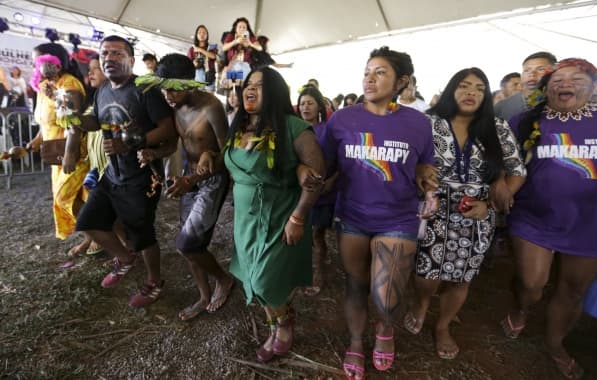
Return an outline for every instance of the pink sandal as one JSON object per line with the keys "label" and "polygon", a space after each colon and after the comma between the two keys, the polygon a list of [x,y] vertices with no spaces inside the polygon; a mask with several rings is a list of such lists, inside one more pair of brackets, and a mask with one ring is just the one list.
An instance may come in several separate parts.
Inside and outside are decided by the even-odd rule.
{"label": "pink sandal", "polygon": [[511,339],[517,339],[522,332],[525,327],[526,327],[526,323],[516,326],[513,324],[509,312],[504,319],[500,323],[505,336]]}
{"label": "pink sandal", "polygon": [[[395,351],[389,352],[387,353],[375,350],[373,350],[373,363],[375,368],[380,371],[385,371],[389,369],[392,365],[394,361],[395,357]],[[389,341],[394,339],[393,332],[391,336],[384,336],[376,334],[376,339],[383,341]],[[384,360],[387,362],[384,364],[378,364],[377,360]]]}
{"label": "pink sandal", "polygon": [[357,377],[357,375],[360,375],[360,379],[365,379],[365,370],[364,366],[360,366],[356,364],[346,363],[346,357],[352,356],[362,358],[364,361],[365,357],[363,353],[357,352],[346,351],[343,366],[344,371],[347,379],[350,380],[355,380]]}

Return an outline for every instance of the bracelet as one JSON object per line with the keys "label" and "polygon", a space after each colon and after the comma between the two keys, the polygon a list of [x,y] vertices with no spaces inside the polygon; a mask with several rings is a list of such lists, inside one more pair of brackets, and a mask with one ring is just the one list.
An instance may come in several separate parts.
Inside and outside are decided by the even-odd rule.
{"label": "bracelet", "polygon": [[293,224],[297,225],[298,226],[304,226],[304,219],[299,217],[297,217],[293,215],[292,214],[289,218],[289,221]]}

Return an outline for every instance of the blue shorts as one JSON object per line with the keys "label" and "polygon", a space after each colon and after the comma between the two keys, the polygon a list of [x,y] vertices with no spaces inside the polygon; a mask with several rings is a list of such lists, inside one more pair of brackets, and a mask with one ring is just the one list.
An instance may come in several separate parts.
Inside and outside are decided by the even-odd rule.
{"label": "blue shorts", "polygon": [[376,237],[389,237],[398,238],[417,242],[417,234],[400,231],[390,231],[380,232],[368,231],[360,228],[354,225],[349,224],[342,221],[338,219],[336,220],[337,232],[341,233],[367,237],[371,238]]}

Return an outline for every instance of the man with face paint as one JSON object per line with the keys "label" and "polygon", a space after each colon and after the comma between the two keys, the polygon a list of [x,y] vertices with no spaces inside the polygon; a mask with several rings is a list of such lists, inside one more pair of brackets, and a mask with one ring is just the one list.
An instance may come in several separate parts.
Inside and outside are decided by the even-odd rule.
{"label": "man with face paint", "polygon": [[[134,62],[134,49],[128,41],[118,36],[108,36],[100,43],[100,62],[102,70],[108,80],[97,90],[91,115],[81,116],[83,129],[90,130],[102,129],[105,138],[103,147],[110,160],[104,175],[91,193],[77,220],[77,230],[87,232],[114,257],[114,269],[101,282],[102,287],[109,288],[115,286],[135,265],[137,257],[131,252],[141,252],[149,275],[142,289],[129,300],[129,306],[142,307],[150,304],[160,295],[163,285],[160,275],[160,252],[154,228],[155,212],[161,191],[156,191],[152,171],[145,162],[140,163],[137,158],[137,151],[145,147],[175,146],[177,137],[173,122],[172,111],[156,88],[145,89],[135,86],[132,70]],[[127,248],[122,244],[113,231],[113,225],[117,217],[124,224],[128,241]]]}

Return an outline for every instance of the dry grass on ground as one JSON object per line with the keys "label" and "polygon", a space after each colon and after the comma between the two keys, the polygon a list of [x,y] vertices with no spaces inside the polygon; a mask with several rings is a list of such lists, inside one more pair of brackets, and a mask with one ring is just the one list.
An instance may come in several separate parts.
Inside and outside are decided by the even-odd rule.
{"label": "dry grass on ground", "polygon": [[[157,226],[162,252],[162,264],[166,287],[163,297],[147,309],[135,310],[127,306],[127,299],[144,279],[144,270],[140,266],[115,289],[102,289],[98,283],[108,270],[105,266],[107,257],[83,258],[70,270],[57,270],[58,265],[66,259],[64,254],[73,241],[62,242],[54,238],[51,205],[49,174],[39,176],[15,177],[12,191],[0,190],[0,378],[17,379],[341,379],[341,361],[347,340],[341,300],[343,282],[332,234],[327,235],[333,254],[333,264],[327,267],[328,287],[316,298],[296,297],[298,323],[293,354],[264,366],[256,366],[254,351],[267,334],[259,308],[254,305],[246,306],[240,286],[236,286],[228,303],[216,314],[205,314],[189,322],[178,321],[177,312],[195,300],[196,291],[182,259],[175,252],[173,241],[178,225],[176,201],[166,200],[161,201]],[[541,343],[544,304],[538,306],[525,333],[516,342],[505,338],[498,325],[509,299],[508,284],[512,269],[508,258],[500,258],[493,269],[482,274],[474,284],[469,299],[460,315],[463,324],[454,324],[453,332],[461,347],[461,355],[454,361],[441,361],[434,353],[430,326],[437,313],[437,301],[433,305],[421,336],[411,336],[396,322],[397,362],[387,374],[379,374],[373,367],[368,354],[367,370],[369,379],[558,379],[558,373],[543,351]],[[587,379],[597,377],[597,320],[584,316],[567,341],[569,349],[587,369]],[[232,251],[232,207],[227,201],[221,215],[211,248],[221,262],[227,265]],[[371,348],[371,330],[367,340]]]}

